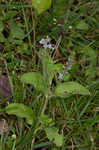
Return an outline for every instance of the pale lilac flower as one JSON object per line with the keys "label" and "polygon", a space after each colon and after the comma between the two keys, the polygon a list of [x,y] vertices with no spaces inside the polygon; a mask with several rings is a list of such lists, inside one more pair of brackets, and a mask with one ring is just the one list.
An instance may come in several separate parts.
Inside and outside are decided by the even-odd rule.
{"label": "pale lilac flower", "polygon": [[58,79],[61,80],[62,80],[64,75],[61,73],[59,73]]}
{"label": "pale lilac flower", "polygon": [[63,73],[66,74],[66,75],[70,73],[67,71]]}
{"label": "pale lilac flower", "polygon": [[67,67],[64,65],[61,67],[64,69]]}
{"label": "pale lilac flower", "polygon": [[69,62],[67,60],[66,65],[69,65]]}
{"label": "pale lilac flower", "polygon": [[44,49],[47,49],[48,48],[53,50],[54,49],[54,45],[50,43],[51,39],[51,38],[48,37],[50,36],[46,36],[46,40],[45,38],[43,38],[38,42],[43,45]]}
{"label": "pale lilac flower", "polygon": [[51,49],[52,49],[52,45],[50,44],[48,44],[48,48]]}
{"label": "pale lilac flower", "polygon": [[49,45],[45,44],[42,46],[46,49],[49,47],[47,46]]}
{"label": "pale lilac flower", "polygon": [[51,44],[44,44],[43,46],[46,50],[48,48],[53,50],[54,48],[54,46],[53,48]]}
{"label": "pale lilac flower", "polygon": [[73,63],[73,59],[70,57],[69,56],[67,63],[66,61],[67,68],[66,66],[67,70],[71,70],[72,68]]}
{"label": "pale lilac flower", "polygon": [[48,48],[53,50],[54,48],[52,44],[48,44]]}
{"label": "pale lilac flower", "polygon": [[46,40],[43,38],[38,42],[41,44],[45,44]]}

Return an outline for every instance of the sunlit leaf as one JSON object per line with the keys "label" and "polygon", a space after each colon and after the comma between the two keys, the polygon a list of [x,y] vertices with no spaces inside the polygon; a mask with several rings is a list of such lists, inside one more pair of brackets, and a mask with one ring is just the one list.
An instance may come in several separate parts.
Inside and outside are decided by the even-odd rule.
{"label": "sunlit leaf", "polygon": [[57,96],[64,97],[70,96],[72,94],[89,95],[90,94],[89,90],[80,84],[76,82],[63,82],[65,83],[61,83],[57,85],[54,92],[56,93],[53,93]]}
{"label": "sunlit leaf", "polygon": [[45,92],[45,84],[44,79],[40,72],[28,72],[30,73],[26,73],[21,76],[21,81],[24,83],[28,84],[32,84],[36,90],[37,89],[39,91]]}
{"label": "sunlit leaf", "polygon": [[13,104],[8,104],[10,105],[6,106],[5,111],[7,113],[10,115],[16,115],[17,117],[24,118],[28,121],[29,124],[32,124],[33,122],[33,113],[32,109],[27,106],[23,105],[25,104],[17,103],[11,103]]}

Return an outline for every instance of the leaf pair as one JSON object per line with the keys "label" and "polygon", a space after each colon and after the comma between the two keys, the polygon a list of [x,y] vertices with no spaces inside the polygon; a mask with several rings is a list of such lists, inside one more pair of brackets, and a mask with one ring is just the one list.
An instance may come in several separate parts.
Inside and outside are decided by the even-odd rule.
{"label": "leaf pair", "polygon": [[[90,95],[90,94],[89,90],[80,84],[76,82],[72,81],[70,82],[66,82],[58,84],[57,85],[54,89],[54,92],[52,91],[53,94],[51,95],[62,97],[67,97],[75,94],[86,95]],[[24,83],[32,84],[37,90],[42,92],[46,94],[45,90],[46,90],[44,82],[44,79],[42,75],[38,72],[28,72],[30,73],[23,74],[21,77],[21,81]]]}
{"label": "leaf pair", "polygon": [[39,51],[38,55],[39,57],[42,70],[42,73],[38,72],[32,72],[26,73],[21,76],[21,80],[23,83],[32,84],[36,90],[41,92],[45,95],[48,95],[50,91],[50,94],[53,96],[67,97],[73,95],[73,94],[88,95],[90,94],[88,90],[89,89],[87,89],[80,84],[76,82],[72,81],[73,82],[66,82],[58,84],[55,86],[53,91],[51,91],[52,81],[54,77],[55,73],[55,72],[59,72],[59,71],[62,66],[61,65],[63,64],[54,64],[53,60],[52,59],[48,53],[46,52],[48,51]]}

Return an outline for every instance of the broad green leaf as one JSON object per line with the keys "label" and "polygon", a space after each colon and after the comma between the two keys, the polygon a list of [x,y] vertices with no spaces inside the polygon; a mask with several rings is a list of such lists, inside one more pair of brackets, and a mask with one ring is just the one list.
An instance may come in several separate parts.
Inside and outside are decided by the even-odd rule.
{"label": "broad green leaf", "polygon": [[63,142],[63,135],[62,135],[58,133],[58,129],[54,127],[49,127],[51,128],[46,128],[45,131],[49,140],[54,142],[56,145],[56,146],[60,146],[58,147],[62,146]]}
{"label": "broad green leaf", "polygon": [[23,105],[25,104],[17,103],[11,103],[13,104],[8,104],[10,105],[6,106],[5,110],[7,114],[8,113],[10,115],[16,115],[16,116],[21,118],[25,118],[29,124],[32,124],[33,122],[33,113],[32,109],[27,106]]}
{"label": "broad green leaf", "polygon": [[49,8],[50,8],[51,4],[51,0],[32,0],[32,6],[34,7],[38,14],[40,14]]}
{"label": "broad green leaf", "polygon": [[32,84],[36,90],[37,89],[38,91],[42,91],[44,94],[45,90],[45,84],[44,79],[40,72],[28,72],[30,73],[26,73],[21,76],[21,81],[24,83],[28,84]]}
{"label": "broad green leaf", "polygon": [[88,30],[88,24],[83,21],[80,21],[76,26],[77,29],[82,30]]}
{"label": "broad green leaf", "polygon": [[80,84],[76,82],[63,82],[65,83],[61,83],[56,86],[54,93],[56,96],[65,97],[67,97],[71,95],[72,94],[88,95],[90,94],[89,90]]}

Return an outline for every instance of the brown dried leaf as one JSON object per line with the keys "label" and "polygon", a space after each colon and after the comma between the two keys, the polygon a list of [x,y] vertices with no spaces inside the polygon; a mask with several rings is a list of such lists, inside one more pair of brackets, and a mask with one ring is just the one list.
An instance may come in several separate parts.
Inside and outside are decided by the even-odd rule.
{"label": "brown dried leaf", "polygon": [[0,75],[0,95],[4,97],[5,98],[9,97],[10,95],[11,97],[11,90],[10,86],[9,81],[6,75]]}

